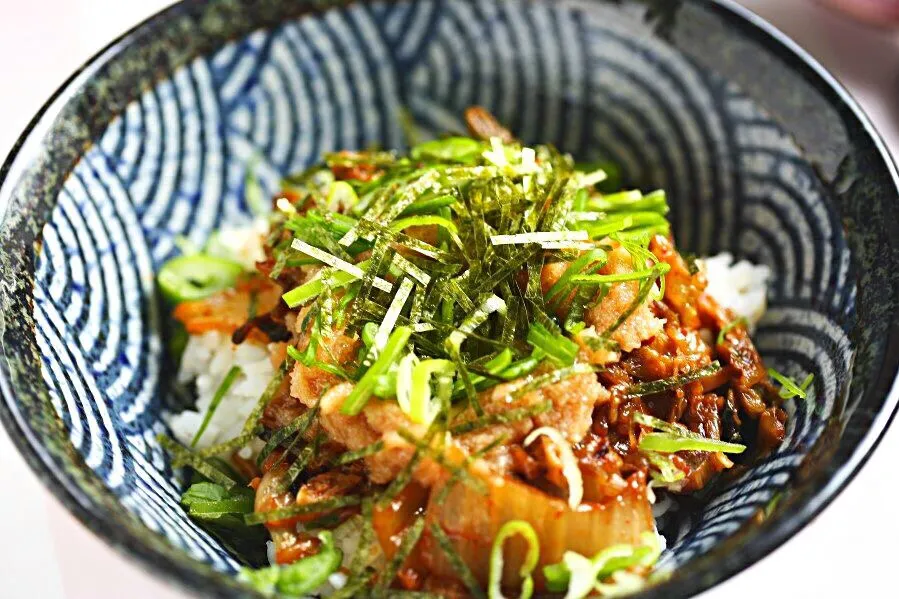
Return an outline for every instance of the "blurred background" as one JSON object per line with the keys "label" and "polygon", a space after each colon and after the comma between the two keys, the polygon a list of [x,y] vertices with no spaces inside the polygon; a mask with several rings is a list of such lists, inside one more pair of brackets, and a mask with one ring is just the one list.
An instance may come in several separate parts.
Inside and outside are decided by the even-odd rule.
{"label": "blurred background", "polygon": [[[787,544],[749,570],[703,595],[702,599],[734,599],[772,597],[890,596],[893,583],[894,540],[899,534],[892,503],[899,490],[893,457],[899,454],[899,427],[894,426],[861,474],[824,514]],[[18,455],[4,431],[0,430],[0,480],[5,490],[0,497],[0,595],[7,598],[36,597],[52,599],[110,599],[128,596],[132,599],[183,599],[187,597],[114,552],[73,519],[43,488]],[[0,157],[5,157],[38,108],[71,73],[103,46],[130,27],[171,3],[164,0],[0,0],[0,125]],[[899,0],[742,0],[738,1],[787,33],[840,79],[864,107],[896,157],[899,153]]]}

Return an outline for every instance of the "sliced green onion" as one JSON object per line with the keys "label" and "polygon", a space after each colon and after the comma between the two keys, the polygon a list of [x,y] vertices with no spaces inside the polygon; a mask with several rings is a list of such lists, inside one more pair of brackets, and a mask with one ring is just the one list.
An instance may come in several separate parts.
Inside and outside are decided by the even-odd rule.
{"label": "sliced green onion", "polygon": [[814,374],[808,374],[801,384],[797,384],[794,380],[787,376],[780,373],[773,369],[769,368],[767,372],[769,376],[779,383],[782,387],[779,393],[780,398],[785,399],[796,397],[803,399],[807,398],[807,391],[814,379]]}
{"label": "sliced green onion", "polygon": [[411,334],[411,328],[403,326],[393,330],[388,339],[382,352],[371,366],[359,380],[341,406],[341,412],[346,415],[356,415],[361,411],[368,400],[377,381],[378,376],[385,374],[390,367],[396,362],[405,350]]}
{"label": "sliced green onion", "polygon": [[711,439],[699,439],[680,436],[668,433],[649,433],[641,436],[638,449],[649,451],[655,451],[661,453],[672,453],[683,451],[721,452],[726,453],[742,453],[747,449],[744,445],[729,443]]}
{"label": "sliced green onion", "polygon": [[[601,588],[600,580],[634,567],[650,567],[657,561],[662,549],[658,536],[650,532],[643,532],[641,536],[641,544],[636,546],[621,544],[608,547],[596,554],[592,559],[571,551],[565,551],[562,562],[544,567],[543,572],[547,582],[547,588],[553,592],[561,592],[567,590],[566,599],[583,599]],[[610,588],[611,584],[604,587]]]}
{"label": "sliced green onion", "polygon": [[595,211],[608,212],[627,211],[631,212],[652,211],[664,214],[668,212],[667,196],[663,190],[657,190],[644,196],[638,191],[630,191],[589,199],[588,208]]}
{"label": "sliced green onion", "polygon": [[663,454],[652,451],[643,451],[643,455],[647,458],[656,471],[652,476],[654,481],[664,484],[672,484],[680,481],[685,478],[685,474],[681,469],[677,468],[668,456]]}
{"label": "sliced green onion", "polygon": [[400,216],[408,216],[431,213],[445,207],[451,206],[457,203],[456,197],[449,194],[445,194],[430,199],[418,200],[404,209]]}
{"label": "sliced green onion", "polygon": [[400,361],[397,377],[397,399],[402,409],[414,423],[430,425],[444,407],[444,403],[449,404],[449,397],[438,398],[438,402],[432,402],[431,377],[439,374],[450,375],[455,372],[455,367],[452,361],[441,359],[431,359],[418,362],[412,353]]}
{"label": "sliced green onion", "polygon": [[285,566],[276,565],[257,570],[246,568],[241,569],[239,578],[247,582],[255,589],[265,595],[270,596],[276,593],[280,596],[298,597],[308,595],[327,582],[328,577],[339,568],[343,560],[343,553],[336,545],[332,531],[322,531],[317,534],[321,544],[317,553]]}
{"label": "sliced green onion", "polygon": [[524,377],[528,375],[540,365],[540,359],[534,355],[514,363],[500,373],[500,378],[509,381]]}
{"label": "sliced green onion", "polygon": [[747,449],[744,445],[729,443],[707,438],[692,432],[680,425],[670,423],[638,412],[632,418],[637,423],[664,431],[659,433],[649,433],[641,435],[639,449],[649,451],[655,451],[661,453],[672,453],[680,451],[699,451],[733,453],[741,453]]}
{"label": "sliced green onion", "polygon": [[419,216],[411,216],[397,220],[390,224],[390,230],[398,232],[410,227],[419,226],[438,226],[453,234],[458,234],[458,228],[452,221],[443,217],[435,215],[421,215]]}
{"label": "sliced green onion", "polygon": [[729,332],[738,327],[748,327],[748,320],[744,317],[740,317],[725,325],[719,332],[716,341],[718,345],[723,344],[726,339],[726,336]]}
{"label": "sliced green onion", "polygon": [[535,530],[528,522],[520,520],[507,522],[501,527],[493,542],[490,558],[488,593],[489,599],[504,599],[501,589],[504,562],[503,555],[503,547],[506,540],[515,535],[520,535],[528,543],[528,549],[519,571],[522,581],[520,599],[528,599],[532,596],[534,588],[534,582],[531,574],[538,563],[540,546]]}
{"label": "sliced green onion", "polygon": [[532,346],[539,349],[550,359],[559,366],[569,366],[573,365],[579,351],[579,345],[563,335],[554,334],[541,324],[537,323],[533,323],[529,330],[527,340]]}
{"label": "sliced green onion", "polygon": [[650,427],[663,432],[657,433],[642,434],[638,449],[662,453],[673,453],[679,451],[699,451],[733,453],[741,453],[747,449],[744,445],[729,443],[707,438],[691,431],[682,425],[665,421],[643,413],[638,412],[632,415],[633,421],[641,425]]}
{"label": "sliced green onion", "polygon": [[[354,275],[348,272],[339,270],[328,275],[327,280],[322,276],[313,279],[283,294],[281,299],[291,308],[295,308],[317,297],[323,292],[326,287],[330,287],[332,290],[344,287],[361,278]],[[356,266],[361,270],[367,269],[369,265],[369,261],[363,261]]]}
{"label": "sliced green onion", "polygon": [[242,372],[240,366],[232,366],[225,376],[215,392],[208,409],[200,426],[196,432],[191,442],[191,448],[194,448],[202,436],[223,398],[228,392],[236,379]]}
{"label": "sliced green onion", "polygon": [[166,262],[157,273],[157,282],[164,297],[170,302],[177,303],[202,299],[218,291],[232,287],[244,270],[242,265],[234,261],[204,254],[193,254],[186,256],[180,256]]}
{"label": "sliced green onion", "polygon": [[592,187],[606,180],[608,177],[607,173],[602,168],[588,173],[580,173],[579,184],[583,187]]}
{"label": "sliced green onion", "polygon": [[[505,348],[494,357],[484,364],[484,369],[490,377],[478,375],[471,377],[472,384],[479,390],[484,383],[488,383],[491,379],[505,379],[504,374],[512,365],[512,361],[513,353],[509,348]],[[462,381],[457,380],[453,390],[454,395],[464,390]]]}
{"label": "sliced green onion", "polygon": [[351,209],[358,203],[359,199],[354,188],[350,184],[345,181],[334,181],[331,185],[326,199],[329,210],[336,212],[341,208]]}
{"label": "sliced green onion", "polygon": [[378,329],[378,325],[373,322],[368,322],[363,326],[362,333],[362,338],[363,342],[366,347],[372,347],[374,344],[374,339]]}
{"label": "sliced green onion", "polygon": [[446,162],[474,163],[479,157],[484,148],[483,144],[473,139],[464,137],[450,137],[421,143],[411,148],[410,155],[413,160],[434,160]]}

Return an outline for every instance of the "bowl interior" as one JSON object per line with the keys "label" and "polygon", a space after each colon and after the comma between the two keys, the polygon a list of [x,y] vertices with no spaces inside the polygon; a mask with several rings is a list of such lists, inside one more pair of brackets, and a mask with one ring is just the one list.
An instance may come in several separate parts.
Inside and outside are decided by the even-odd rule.
{"label": "bowl interior", "polygon": [[[276,191],[281,177],[312,164],[323,152],[372,146],[403,148],[402,114],[410,116],[420,136],[463,130],[461,111],[472,103],[486,106],[526,142],[550,142],[580,159],[612,161],[630,186],[667,189],[673,207],[672,222],[680,247],[700,255],[726,251],[773,268],[768,310],[755,338],[768,364],[796,378],[816,374],[808,400],[789,400],[788,439],[773,456],[691,504],[681,504],[662,520],[669,545],[662,564],[680,568],[669,583],[678,595],[702,588],[744,566],[795,529],[788,515],[814,512],[828,481],[843,479],[874,419],[885,413],[885,396],[897,365],[890,349],[896,271],[892,252],[882,255],[896,222],[879,218],[897,202],[891,164],[853,109],[823,77],[750,23],[716,3],[449,1],[355,3],[326,10],[268,5],[251,17],[226,2],[180,5],[131,35],[54,116],[48,142],[31,156],[22,177],[3,186],[12,201],[4,221],[4,279],[17,281],[3,294],[6,409],[40,464],[63,494],[85,504],[89,525],[193,581],[239,566],[227,549],[188,519],[178,505],[181,484],[158,443],[172,367],[164,356],[153,270],[176,253],[181,238],[201,246],[219,226],[247,221],[244,180],[251,169],[269,193]],[[124,523],[118,537],[95,520]],[[176,42],[190,37],[200,40],[186,49]],[[711,562],[713,574],[698,576]]]}

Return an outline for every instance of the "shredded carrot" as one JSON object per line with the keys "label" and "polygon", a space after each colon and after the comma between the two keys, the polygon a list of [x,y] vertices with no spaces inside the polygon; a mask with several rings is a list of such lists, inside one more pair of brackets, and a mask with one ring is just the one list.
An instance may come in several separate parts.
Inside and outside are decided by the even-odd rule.
{"label": "shredded carrot", "polygon": [[[182,323],[189,334],[194,335],[215,330],[230,334],[248,320],[252,294],[256,294],[257,314],[264,314],[275,307],[280,298],[281,288],[273,282],[263,277],[251,277],[237,283],[235,288],[222,291],[201,300],[182,302],[173,310],[173,317]],[[257,330],[250,335],[255,339],[265,342],[267,338]]]}

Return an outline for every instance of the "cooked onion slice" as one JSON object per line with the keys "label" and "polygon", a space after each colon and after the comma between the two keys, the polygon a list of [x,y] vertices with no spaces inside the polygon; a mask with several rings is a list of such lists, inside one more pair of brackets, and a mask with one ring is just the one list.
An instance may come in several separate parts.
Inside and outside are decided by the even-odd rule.
{"label": "cooked onion slice", "polygon": [[[487,584],[492,543],[505,523],[517,520],[525,521],[533,527],[540,542],[540,565],[535,572],[535,581],[539,588],[542,584],[542,566],[560,562],[567,550],[586,555],[593,555],[607,547],[618,544],[639,544],[642,533],[656,531],[644,482],[634,478],[621,495],[596,503],[583,503],[573,510],[565,501],[513,479],[487,476],[488,495],[483,495],[466,485],[458,484],[439,502],[434,499],[443,493],[433,492],[427,509],[428,517],[436,520],[451,540],[455,549],[482,585]],[[520,572],[528,547],[522,539],[513,536],[505,544],[504,552],[503,583],[511,587],[521,584]],[[437,576],[455,578],[455,572],[442,551],[423,551],[430,570]]]}
{"label": "cooked onion slice", "polygon": [[524,441],[524,445],[528,446],[540,436],[544,435],[550,439],[557,449],[562,463],[562,472],[568,482],[569,494],[568,504],[571,509],[575,509],[580,505],[584,493],[583,478],[575,456],[570,446],[560,431],[551,427],[541,427],[531,432]]}

